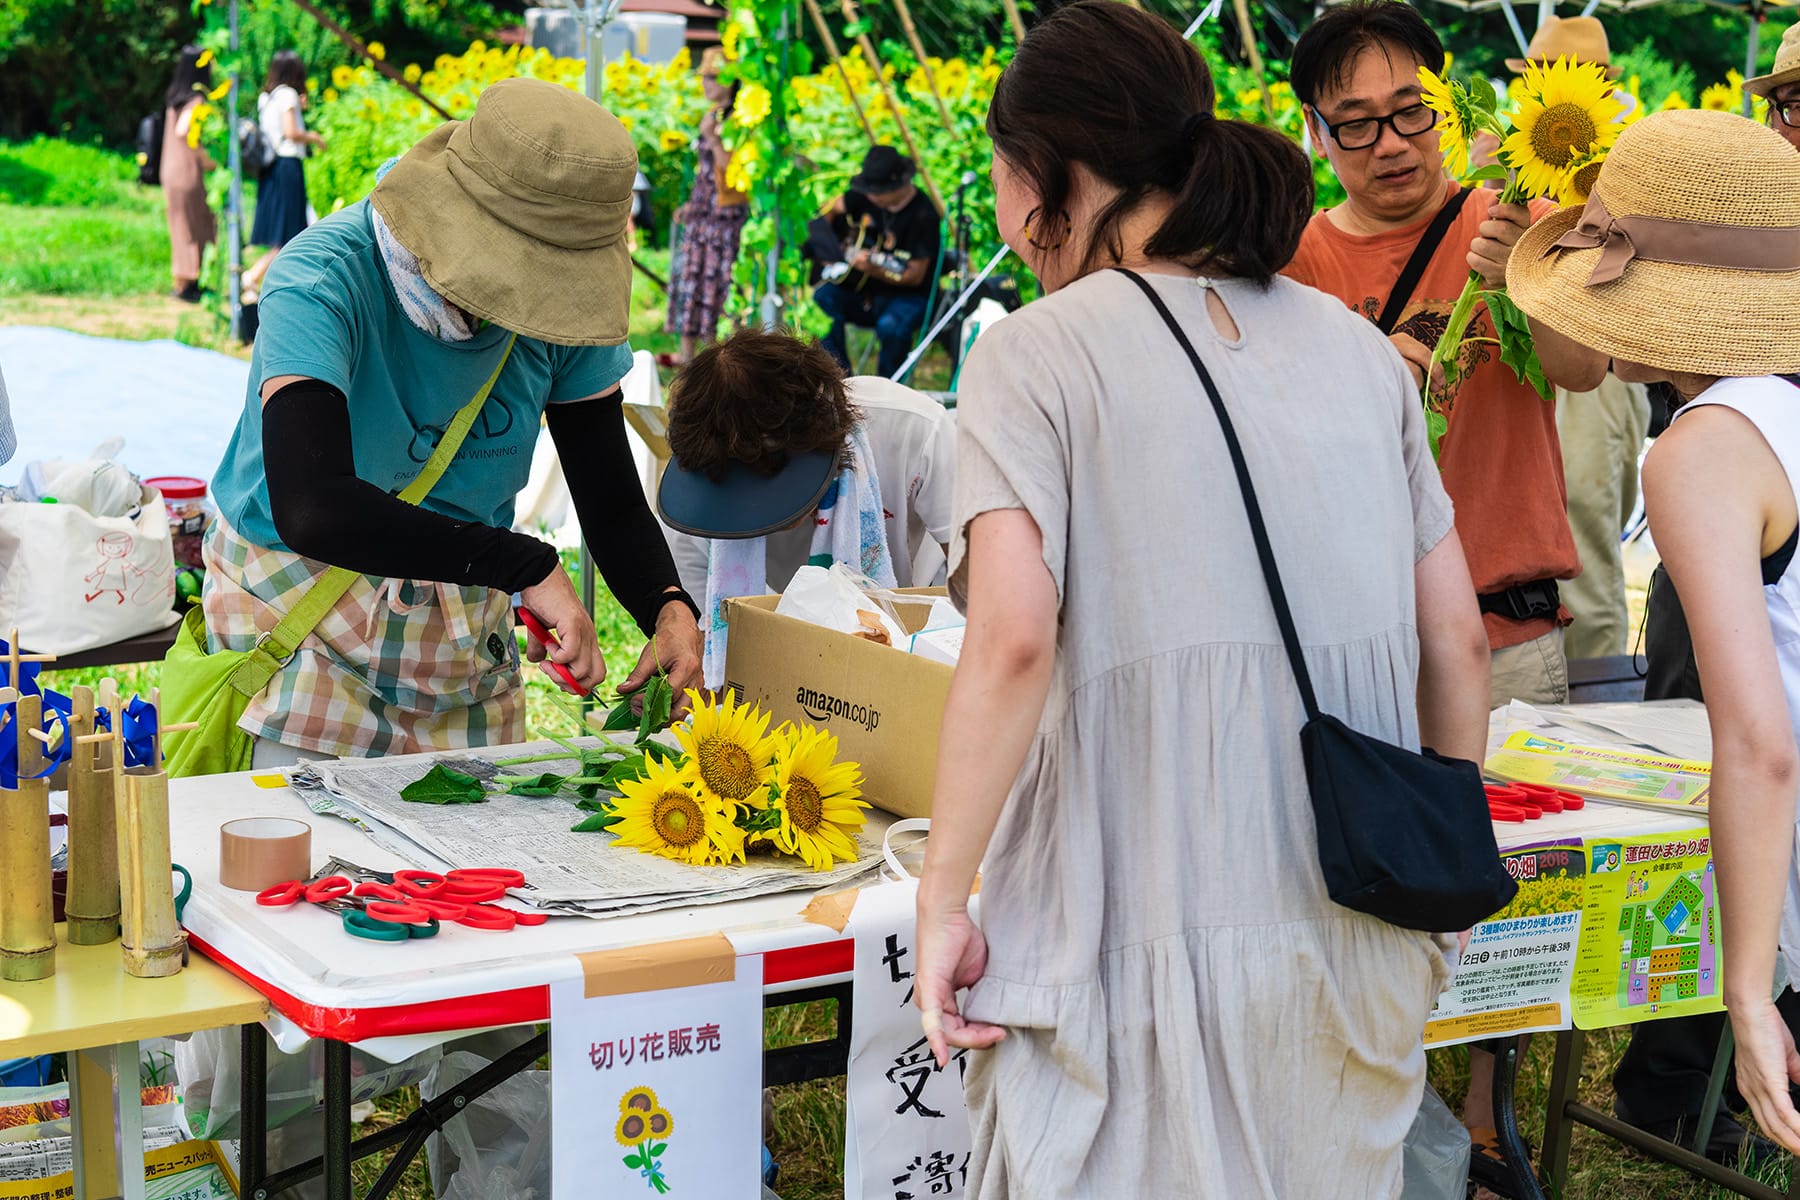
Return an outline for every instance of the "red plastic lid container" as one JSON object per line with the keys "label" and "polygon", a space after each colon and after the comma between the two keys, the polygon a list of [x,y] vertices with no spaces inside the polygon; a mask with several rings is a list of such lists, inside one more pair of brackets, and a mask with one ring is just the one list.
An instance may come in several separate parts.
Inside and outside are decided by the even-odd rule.
{"label": "red plastic lid container", "polygon": [[166,499],[179,499],[202,498],[207,494],[207,481],[195,477],[175,476],[148,477],[144,482],[149,486],[157,488]]}

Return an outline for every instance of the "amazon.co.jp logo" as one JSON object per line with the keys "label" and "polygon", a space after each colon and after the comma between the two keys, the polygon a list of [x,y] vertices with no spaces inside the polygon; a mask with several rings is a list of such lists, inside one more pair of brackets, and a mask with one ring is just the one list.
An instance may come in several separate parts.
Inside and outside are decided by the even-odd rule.
{"label": "amazon.co.jp logo", "polygon": [[844,698],[830,695],[801,685],[796,692],[795,701],[811,719],[824,723],[837,716],[873,732],[879,724],[880,712],[865,704],[857,704]]}
{"label": "amazon.co.jp logo", "polygon": [[[485,440],[503,437],[511,431],[516,421],[515,415],[507,405],[498,402],[483,406],[468,434],[468,440]],[[423,464],[440,443],[448,423],[444,425],[427,425],[416,430],[407,449],[412,462]]]}

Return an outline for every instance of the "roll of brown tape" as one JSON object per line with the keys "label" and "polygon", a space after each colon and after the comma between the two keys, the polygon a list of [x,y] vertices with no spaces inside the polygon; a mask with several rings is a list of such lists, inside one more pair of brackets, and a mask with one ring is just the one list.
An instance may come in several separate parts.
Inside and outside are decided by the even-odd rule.
{"label": "roll of brown tape", "polygon": [[257,817],[232,820],[221,826],[220,881],[225,887],[241,891],[258,892],[287,881],[306,879],[311,873],[311,829],[307,823],[289,818]]}

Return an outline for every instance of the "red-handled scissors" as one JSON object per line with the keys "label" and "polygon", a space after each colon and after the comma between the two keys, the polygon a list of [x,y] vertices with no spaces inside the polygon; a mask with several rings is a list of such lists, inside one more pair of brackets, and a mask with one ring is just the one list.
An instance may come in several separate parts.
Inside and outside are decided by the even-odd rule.
{"label": "red-handled scissors", "polygon": [[[548,649],[560,648],[560,639],[542,621],[536,614],[522,604],[515,607],[516,616],[525,626],[529,634]],[[547,665],[562,681],[565,688],[574,694],[585,698],[589,693],[589,689],[583,688],[567,666],[546,658]]]}
{"label": "red-handled scissors", "polygon": [[324,904],[350,896],[355,885],[344,875],[331,875],[315,880],[292,880],[277,884],[256,894],[256,903],[263,906],[282,907],[304,901],[317,904]]}

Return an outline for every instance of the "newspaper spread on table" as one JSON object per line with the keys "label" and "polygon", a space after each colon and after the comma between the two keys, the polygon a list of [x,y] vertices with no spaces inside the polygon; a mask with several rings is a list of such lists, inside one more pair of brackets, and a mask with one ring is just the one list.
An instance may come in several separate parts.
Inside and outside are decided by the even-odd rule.
{"label": "newspaper spread on table", "polygon": [[[438,806],[404,801],[399,792],[436,762],[486,781],[508,769],[495,766],[494,760],[557,752],[557,743],[542,743],[391,758],[315,761],[298,766],[289,779],[315,812],[347,819],[367,829],[379,844],[425,869],[492,867],[516,869],[526,876],[528,887],[513,891],[514,898],[544,909],[593,916],[609,916],[728,901],[794,890],[821,891],[851,884],[880,866],[881,844],[865,833],[858,838],[860,861],[820,873],[794,860],[755,856],[746,864],[698,867],[615,846],[611,833],[573,833],[570,828],[589,814],[562,797],[526,797],[493,791],[485,803]],[[579,766],[572,752],[567,759],[532,762],[530,771],[576,774]]]}

